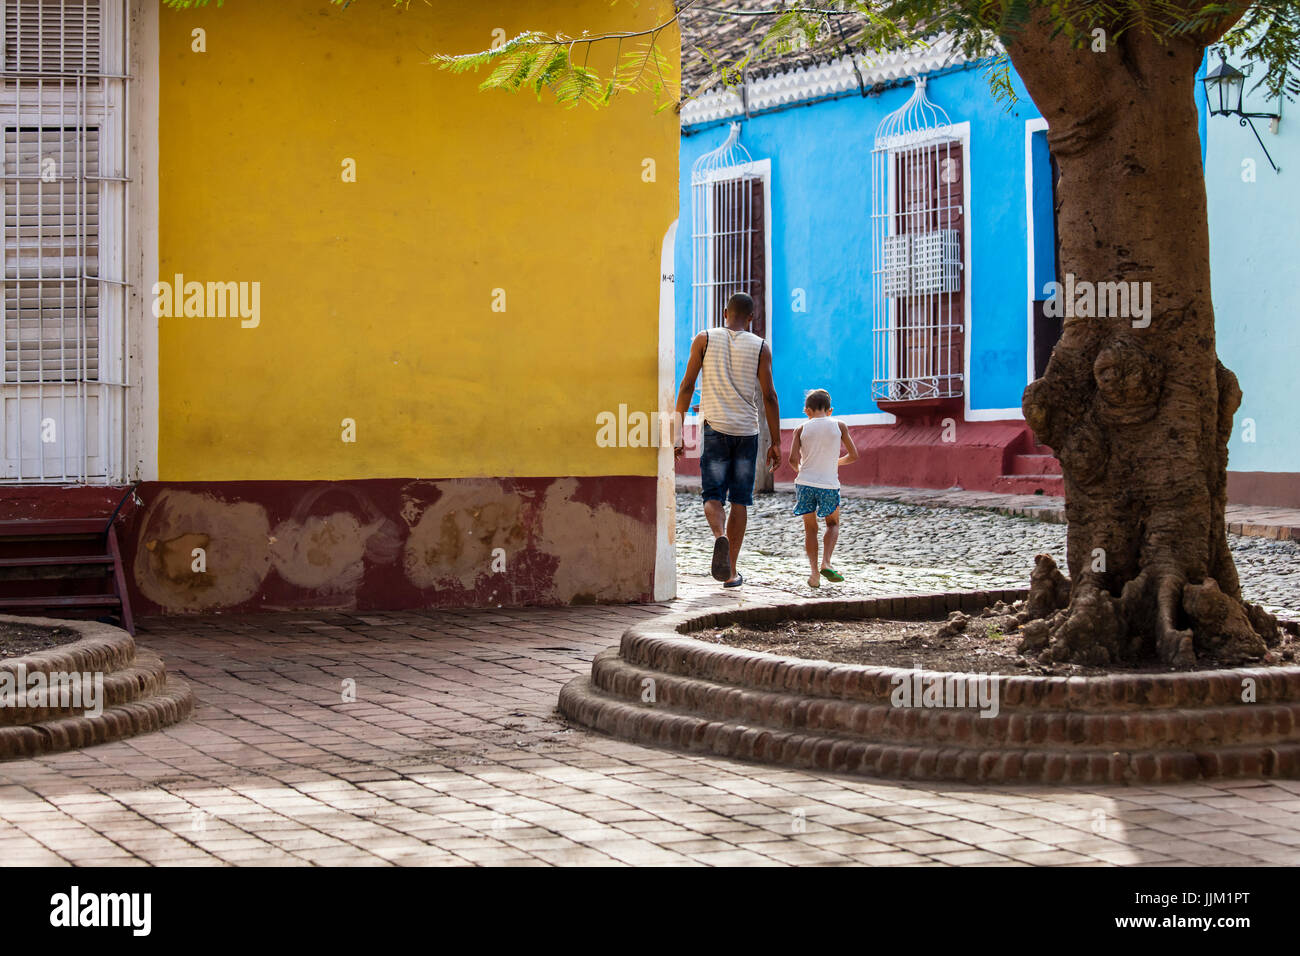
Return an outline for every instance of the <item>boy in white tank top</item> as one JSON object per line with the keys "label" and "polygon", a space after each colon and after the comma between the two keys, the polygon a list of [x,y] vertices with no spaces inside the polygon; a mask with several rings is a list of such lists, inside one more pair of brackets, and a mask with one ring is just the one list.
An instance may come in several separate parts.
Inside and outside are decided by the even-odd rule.
{"label": "boy in white tank top", "polygon": [[[795,431],[789,462],[796,472],[795,486],[797,498],[793,513],[804,518],[805,550],[809,560],[811,573],[807,583],[814,588],[818,587],[822,576],[833,582],[842,582],[844,577],[831,566],[831,557],[838,538],[840,524],[838,467],[858,460],[859,454],[846,426],[833,417],[829,393],[822,388],[807,393],[805,413],[809,420]],[[820,563],[818,552],[818,517],[824,518],[826,529]],[[842,446],[846,454],[840,455]]]}

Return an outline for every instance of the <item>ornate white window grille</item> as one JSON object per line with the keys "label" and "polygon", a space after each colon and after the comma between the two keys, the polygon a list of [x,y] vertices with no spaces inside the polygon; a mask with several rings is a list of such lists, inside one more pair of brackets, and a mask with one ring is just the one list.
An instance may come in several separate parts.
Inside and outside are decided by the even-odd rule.
{"label": "ornate white window grille", "polygon": [[872,396],[875,401],[904,402],[957,397],[963,395],[964,313],[963,280],[964,262],[963,145],[945,111],[927,99],[925,77],[919,77],[909,101],[878,124],[872,156],[873,305],[873,367]]}
{"label": "ornate white window grille", "polygon": [[125,281],[126,192],[129,175],[126,133],[129,35],[124,0],[0,0],[0,178],[4,188],[0,232],[3,261],[0,330],[4,358],[0,368],[0,480],[14,482],[113,482],[125,478],[126,315],[128,287]]}
{"label": "ornate white window grille", "polygon": [[763,172],[739,140],[741,125],[733,122],[726,140],[717,148],[699,157],[692,167],[692,264],[693,334],[723,324],[725,304],[732,293],[745,292],[756,300],[754,331],[763,336],[766,326],[765,201]]}

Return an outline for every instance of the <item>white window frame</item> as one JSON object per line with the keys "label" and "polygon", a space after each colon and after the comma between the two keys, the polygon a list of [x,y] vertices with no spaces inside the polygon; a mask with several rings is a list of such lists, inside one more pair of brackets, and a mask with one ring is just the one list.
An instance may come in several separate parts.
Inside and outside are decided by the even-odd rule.
{"label": "white window frame", "polygon": [[1027,306],[1027,335],[1026,386],[1034,380],[1034,354],[1035,350],[1034,307],[1039,291],[1036,287],[1036,274],[1037,270],[1034,196],[1035,182],[1033,156],[1033,147],[1035,135],[1048,129],[1048,123],[1044,118],[1025,121],[1025,174],[1027,269],[1028,301]]}
{"label": "white window frame", "polygon": [[[962,220],[962,262],[961,266],[963,307],[963,344],[962,393],[965,420],[972,420],[970,405],[970,364],[972,289],[973,280],[971,234],[971,187],[973,162],[969,121],[945,124],[944,128],[952,133],[944,139],[960,143],[962,150],[963,205]],[[892,152],[887,168],[887,236],[897,235],[896,207],[897,181],[897,163]],[[890,381],[898,378],[897,352],[892,344],[898,332],[897,321],[891,321],[888,327],[893,330],[888,355]],[[892,413],[881,412],[865,414],[863,424],[893,424],[898,418]],[[897,305],[886,295],[884,306],[893,315]],[[873,255],[884,256],[884,249],[873,249]],[[873,395],[870,399],[874,405],[876,400]]]}
{"label": "white window frame", "polygon": [[[703,181],[711,187],[718,183],[747,177],[762,180],[764,197],[764,291],[767,320],[764,339],[770,344],[772,339],[772,317],[771,218],[771,197],[772,171],[770,157],[730,166],[720,167],[709,172]],[[707,272],[712,282],[716,277],[713,244],[708,247]],[[706,213],[706,223],[709,234],[714,234],[714,204],[710,201]],[[715,321],[713,300],[711,296],[708,301],[707,321],[712,328]]]}
{"label": "white window frame", "polygon": [[[763,283],[766,315],[765,341],[772,350],[774,319],[772,292],[772,166],[770,157],[745,163],[720,167],[708,172],[702,181],[710,187],[710,194],[714,184],[746,176],[763,181],[764,231],[764,266],[765,274]],[[712,244],[708,243],[706,273],[712,282],[716,275]],[[706,213],[706,230],[709,235],[714,233],[714,203],[708,202]],[[714,326],[714,303],[711,295],[707,304],[706,321],[709,328]],[[688,412],[683,423],[693,425],[698,423],[698,412]]]}
{"label": "white window frame", "polygon": [[[129,309],[135,284],[128,273],[128,192],[132,171],[129,144],[131,92],[127,58],[131,53],[127,0],[100,0],[100,82],[97,89],[86,84],[82,91],[83,109],[78,113],[76,83],[41,82],[38,75],[23,76],[17,84],[8,75],[0,85],[0,125],[99,129],[97,269],[98,295],[97,379],[82,383],[26,383],[6,380],[0,368],[0,484],[114,484],[125,480],[127,468],[125,430]],[[22,421],[29,402],[35,402],[38,424],[52,402],[61,407],[57,421],[59,455],[49,455],[40,439]],[[6,5],[0,1],[0,41],[4,36]],[[80,447],[67,452],[65,444],[80,432]],[[0,342],[4,331],[4,297],[0,295]],[[87,439],[92,428],[98,454],[91,456]],[[24,452],[34,445],[41,455],[29,457]],[[35,460],[38,474],[26,473]],[[0,216],[0,241],[3,237],[4,221]]]}

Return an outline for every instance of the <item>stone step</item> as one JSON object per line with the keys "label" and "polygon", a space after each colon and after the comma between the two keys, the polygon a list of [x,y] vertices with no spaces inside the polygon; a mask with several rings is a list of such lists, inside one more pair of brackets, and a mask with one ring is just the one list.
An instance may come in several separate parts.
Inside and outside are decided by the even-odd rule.
{"label": "stone step", "polygon": [[[1020,700],[1016,706],[1003,701],[1005,681],[998,677],[997,715],[981,717],[977,706],[950,707],[894,706],[891,699],[899,682],[892,680],[878,688],[871,701],[811,697],[719,683],[650,670],[625,663],[613,648],[595,657],[589,682],[595,693],[649,710],[667,709],[708,719],[764,729],[917,746],[921,741],[935,745],[1108,752],[1128,746],[1158,750],[1247,744],[1274,745],[1290,742],[1300,726],[1300,703],[1258,703],[1246,708],[1237,703],[1210,707],[1151,711],[1137,709],[1096,713],[1043,708],[1041,702]],[[912,672],[899,670],[899,677],[911,682]],[[648,689],[653,691],[654,704],[645,703]],[[967,683],[962,692],[975,690]]]}
{"label": "stone step", "polygon": [[1060,463],[1055,457],[1050,454],[1020,454],[1013,456],[1010,474],[1034,477],[1062,474]]}
{"label": "stone step", "polygon": [[188,683],[167,676],[164,663],[153,651],[138,649],[130,633],[104,623],[0,616],[0,622],[73,629],[82,636],[77,640],[19,657],[0,660],[0,687],[6,681],[16,690],[19,678],[30,682],[30,675],[103,674],[103,699],[97,702],[100,713],[88,717],[83,697],[82,706],[18,707],[11,703],[0,706],[0,760],[84,747],[154,731],[190,716],[195,702]]}
{"label": "stone step", "polygon": [[107,708],[100,715],[93,717],[64,717],[32,724],[0,727],[0,759],[29,757],[104,743],[155,731],[184,719],[192,712],[194,701],[191,689],[186,683],[173,678],[155,694],[141,699]]}
{"label": "stone step", "polygon": [[29,673],[35,670],[72,672],[95,671],[109,672],[130,666],[136,656],[136,645],[131,635],[114,626],[98,622],[75,622],[62,619],[0,615],[0,622],[56,628],[72,628],[82,635],[79,640],[21,657],[0,660],[0,671],[15,671],[21,664]]}
{"label": "stone step", "polygon": [[112,566],[114,559],[112,555],[46,555],[0,558],[0,569],[81,565]]}
{"label": "stone step", "polygon": [[[1243,776],[1300,777],[1300,666],[1246,667],[1184,672],[1122,672],[1092,677],[988,676],[997,678],[998,717],[985,718],[964,707],[894,706],[899,677],[914,678],[915,670],[789,658],[698,640],[691,634],[736,625],[763,625],[796,620],[832,621],[863,618],[939,621],[955,609],[974,614],[993,603],[1023,598],[1024,591],[992,591],[742,606],[674,615],[640,623],[626,630],[618,648],[597,655],[590,674],[567,683],[560,694],[560,711],[580,725],[640,743],[828,771],[915,779],[1054,783],[1152,783]],[[923,691],[926,678],[969,679],[970,675],[921,671]],[[1240,699],[1248,682],[1253,692],[1250,704]]]}
{"label": "stone step", "polygon": [[1178,782],[1225,776],[1300,776],[1300,743],[1284,743],[1273,746],[1237,746],[1199,750],[1069,751],[1065,750],[989,749],[879,742],[827,734],[802,733],[709,719],[690,714],[635,705],[602,694],[585,678],[577,678],[564,686],[559,701],[560,711],[578,724],[623,739],[654,746],[817,771],[903,779],[979,782],[1079,784],[1083,783]]}
{"label": "stone step", "polygon": [[[97,703],[105,709],[149,697],[161,691],[168,684],[164,661],[151,651],[138,650],[133,662],[126,666],[103,674],[102,699]],[[0,706],[0,726],[33,724],[64,717],[80,716],[85,710],[84,706],[27,706]]]}
{"label": "stone step", "polygon": [[1064,496],[1064,486],[1063,475],[1059,474],[1017,474],[1003,475],[993,479],[993,492],[1000,494]]}

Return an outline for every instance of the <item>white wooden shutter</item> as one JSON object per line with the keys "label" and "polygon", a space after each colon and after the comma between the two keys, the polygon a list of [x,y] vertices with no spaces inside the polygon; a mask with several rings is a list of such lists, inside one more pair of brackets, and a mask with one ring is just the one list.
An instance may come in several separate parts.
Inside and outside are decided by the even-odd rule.
{"label": "white wooden shutter", "polygon": [[94,77],[101,72],[101,17],[100,0],[3,0],[4,72],[30,74],[82,74]]}
{"label": "white wooden shutter", "polygon": [[98,377],[99,283],[92,281],[98,270],[99,190],[98,176],[99,141],[98,128],[8,127],[4,129],[3,171],[5,175],[4,210],[4,380],[11,383],[95,381]]}

